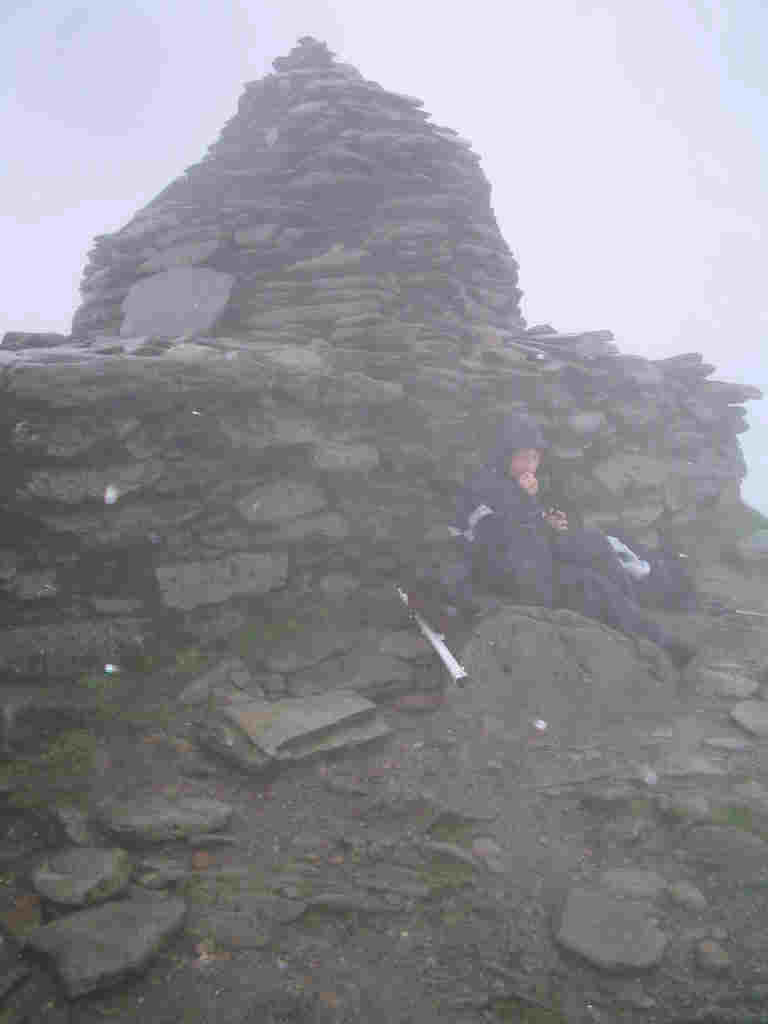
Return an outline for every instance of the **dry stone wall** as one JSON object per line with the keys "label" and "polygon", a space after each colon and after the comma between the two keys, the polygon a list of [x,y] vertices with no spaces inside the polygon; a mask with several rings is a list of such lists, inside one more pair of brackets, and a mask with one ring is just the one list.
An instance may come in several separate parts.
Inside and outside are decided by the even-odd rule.
{"label": "dry stone wall", "polygon": [[[570,336],[532,331],[507,344],[466,341],[463,350],[401,353],[337,348],[320,340],[301,346],[211,336],[173,342],[151,354],[119,339],[56,343],[51,348],[0,347],[3,376],[2,433],[5,461],[0,581],[4,631],[0,667],[10,673],[70,676],[97,660],[115,662],[125,653],[180,643],[229,643],[259,622],[247,649],[256,670],[290,676],[306,691],[337,685],[341,671],[365,688],[408,683],[409,667],[380,648],[399,641],[370,633],[402,626],[393,585],[444,551],[455,491],[467,470],[477,465],[501,418],[512,410],[526,409],[540,421],[553,445],[549,466],[571,508],[588,522],[651,540],[686,535],[691,526],[737,500],[744,465],[735,431],[743,428],[738,406],[753,390],[707,380],[695,358],[655,362],[610,352],[604,334]],[[272,642],[273,623],[293,620],[299,607],[313,620],[307,655],[297,656],[298,634]],[[363,643],[364,664],[338,660]],[[344,622],[338,628],[321,616],[338,612]]]}
{"label": "dry stone wall", "polygon": [[694,353],[656,361],[622,354],[607,330],[564,335],[547,326],[526,328],[520,314],[516,266],[492,216],[488,185],[468,145],[447,130],[430,126],[418,102],[371,84],[313,40],[303,40],[266,78],[247,87],[237,114],[208,155],[115,234],[97,239],[71,336],[7,333],[0,348],[0,442],[4,454],[0,554],[0,673],[68,678],[95,665],[188,643],[221,645],[245,658],[269,694],[307,694],[348,685],[371,697],[407,687],[424,650],[407,634],[393,585],[444,552],[454,495],[467,470],[476,467],[503,416],[524,409],[539,420],[552,446],[548,467],[574,517],[655,543],[680,536],[736,501],[745,468],[737,436],[745,428],[743,402],[760,396],[755,388],[711,380],[713,369]]}

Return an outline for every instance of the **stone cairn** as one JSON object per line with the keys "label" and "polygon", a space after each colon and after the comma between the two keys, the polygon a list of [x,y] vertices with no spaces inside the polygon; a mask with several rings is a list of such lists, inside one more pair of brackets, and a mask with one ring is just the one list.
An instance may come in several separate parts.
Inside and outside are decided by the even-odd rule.
{"label": "stone cairn", "polygon": [[741,402],[761,396],[755,388],[710,379],[713,369],[694,353],[656,361],[621,354],[607,330],[565,335],[547,326],[527,327],[520,313],[517,265],[497,226],[479,159],[455,132],[432,124],[418,101],[368,81],[312,38],[304,38],[267,76],[246,86],[236,114],[208,153],[117,232],[95,240],[70,337],[9,333],[0,349],[4,380],[0,432],[6,452],[0,554],[0,593],[5,631],[0,649],[0,667],[7,676],[63,678],[143,649],[183,642],[237,648],[271,694],[307,695],[346,685],[377,697],[412,686],[414,665],[390,637],[405,622],[394,587],[418,566],[439,558],[449,535],[453,494],[466,469],[476,465],[504,415],[528,409],[554,444],[549,463],[566,499],[590,525],[616,529],[654,544],[683,535],[737,501],[745,467],[737,435],[746,428]]}

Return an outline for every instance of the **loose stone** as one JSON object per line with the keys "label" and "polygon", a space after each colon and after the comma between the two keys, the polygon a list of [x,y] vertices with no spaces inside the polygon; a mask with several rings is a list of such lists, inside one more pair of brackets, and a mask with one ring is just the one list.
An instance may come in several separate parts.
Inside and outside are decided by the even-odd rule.
{"label": "loose stone", "polygon": [[557,934],[557,941],[570,951],[578,953],[597,966],[607,970],[645,969],[659,963],[667,942],[666,936],[649,920],[646,908],[633,902],[621,901],[603,893],[573,888],[568,894],[561,924]]}
{"label": "loose stone", "polygon": [[131,880],[132,864],[129,855],[121,849],[102,849],[91,847],[78,847],[55,855],[47,860],[33,875],[33,884],[39,893],[53,902],[71,906],[84,906],[105,901],[120,894],[127,888]]}
{"label": "loose stone", "polygon": [[696,947],[696,964],[702,970],[714,974],[720,974],[727,973],[731,967],[731,958],[725,950],[717,941],[706,939],[699,942]]}
{"label": "loose stone", "polygon": [[667,892],[671,900],[678,905],[700,912],[706,909],[708,905],[707,899],[704,895],[697,887],[690,883],[685,881],[679,881],[668,886]]}
{"label": "loose stone", "polygon": [[50,956],[69,997],[74,999],[87,993],[112,986],[127,976],[144,970],[165,941],[181,927],[186,911],[183,901],[154,899],[111,902],[97,908],[80,911],[37,929],[26,938],[31,949]]}

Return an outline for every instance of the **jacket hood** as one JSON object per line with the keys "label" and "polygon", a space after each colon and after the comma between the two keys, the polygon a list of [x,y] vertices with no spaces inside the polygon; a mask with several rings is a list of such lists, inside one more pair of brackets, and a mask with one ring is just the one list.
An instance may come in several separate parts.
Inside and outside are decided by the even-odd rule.
{"label": "jacket hood", "polygon": [[518,416],[511,416],[505,419],[497,435],[496,441],[489,453],[486,464],[488,468],[497,472],[504,471],[506,463],[512,452],[519,449],[532,449],[545,450],[550,446],[544,438],[537,423],[529,417],[522,414]]}

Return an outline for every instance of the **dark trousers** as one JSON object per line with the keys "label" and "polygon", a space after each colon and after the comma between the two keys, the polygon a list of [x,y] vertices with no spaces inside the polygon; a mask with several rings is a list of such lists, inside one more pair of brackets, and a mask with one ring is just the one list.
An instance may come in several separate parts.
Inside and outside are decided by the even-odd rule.
{"label": "dark trousers", "polygon": [[613,580],[589,568],[579,568],[577,572],[562,574],[559,592],[559,605],[601,622],[628,635],[640,635],[662,647],[670,647],[674,642],[674,638],[653,621],[645,616],[641,608],[628,594],[626,589]]}

